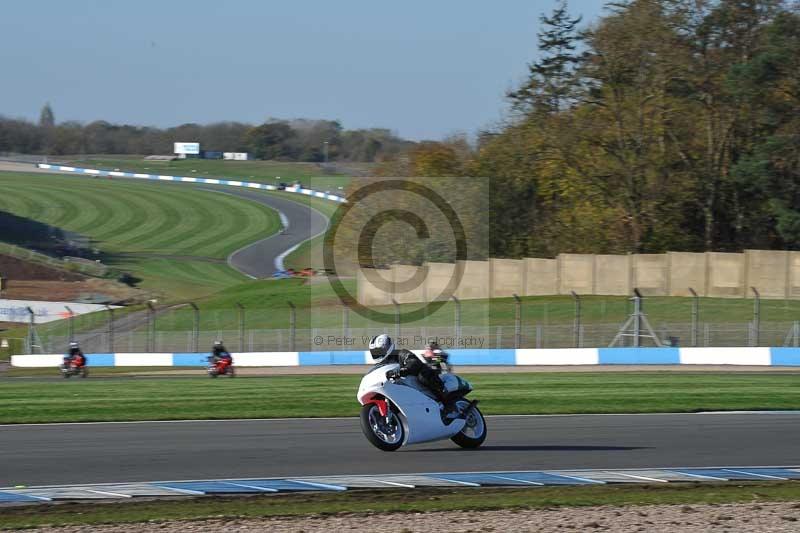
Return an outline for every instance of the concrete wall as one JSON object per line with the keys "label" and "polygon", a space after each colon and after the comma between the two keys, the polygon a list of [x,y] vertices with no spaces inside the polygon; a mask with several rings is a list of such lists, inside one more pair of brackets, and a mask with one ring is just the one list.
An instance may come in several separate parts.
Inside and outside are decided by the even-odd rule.
{"label": "concrete wall", "polygon": [[632,290],[631,283],[631,255],[596,255],[594,258],[594,286],[593,291],[589,294],[620,295],[630,295]]}
{"label": "concrete wall", "polygon": [[528,296],[547,295],[553,294],[554,288],[558,286],[558,261],[554,259],[527,258],[523,260],[526,269],[525,280],[524,295]]}
{"label": "concrete wall", "polygon": [[392,274],[392,278],[395,284],[395,299],[400,303],[404,303],[423,302],[428,301],[426,293],[426,281],[427,277],[424,267],[404,265],[392,265],[391,270]]}
{"label": "concrete wall", "polygon": [[747,285],[745,289],[753,294],[749,287],[756,287],[763,298],[784,298],[788,296],[789,282],[789,267],[790,251],[770,251],[748,250],[745,252]]}
{"label": "concrete wall", "polygon": [[707,252],[708,268],[707,287],[706,296],[713,297],[742,297],[746,296],[745,267],[745,259],[744,254]]}
{"label": "concrete wall", "polygon": [[448,294],[448,288],[455,270],[455,265],[448,263],[426,263],[428,270],[428,275],[425,289],[427,301],[434,301],[442,299],[448,299],[452,293]]}
{"label": "concrete wall", "polygon": [[643,254],[641,255],[633,255],[633,286],[639,289],[643,295],[664,295],[668,294],[669,275],[668,274],[668,258],[666,254]]}
{"label": "concrete wall", "polygon": [[594,294],[594,256],[583,254],[560,254],[557,259],[558,263],[558,271],[559,285],[556,294],[568,294],[573,291],[579,294]]}
{"label": "concrete wall", "polygon": [[490,292],[493,297],[510,297],[515,294],[519,295],[524,293],[526,270],[524,260],[504,259],[489,259],[491,282]]}
{"label": "concrete wall", "polygon": [[703,253],[679,252],[668,252],[669,286],[668,294],[672,296],[691,296],[690,288],[694,289],[698,295],[706,296],[707,260],[707,255]]}
{"label": "concrete wall", "polygon": [[[584,254],[561,254],[555,259],[528,258],[520,260],[498,259],[459,262],[457,267],[464,270],[461,282],[455,289],[455,296],[461,299],[480,299],[500,297],[568,294],[572,291],[582,295],[630,295],[635,287],[647,296],[690,296],[690,286],[699,296],[729,298],[753,297],[750,287],[756,287],[764,298],[781,299],[785,298],[800,299],[800,252],[748,250],[744,253],[726,253],[714,252],[700,253],[670,252],[665,254],[598,255]],[[456,264],[429,263],[425,283],[403,293],[398,291],[395,298],[402,303],[431,301],[451,296],[447,286],[455,272]],[[393,296],[368,282],[362,271],[357,272],[358,300],[365,305],[388,305]],[[411,277],[418,267],[395,265],[391,270],[379,271],[386,279],[400,282]]]}

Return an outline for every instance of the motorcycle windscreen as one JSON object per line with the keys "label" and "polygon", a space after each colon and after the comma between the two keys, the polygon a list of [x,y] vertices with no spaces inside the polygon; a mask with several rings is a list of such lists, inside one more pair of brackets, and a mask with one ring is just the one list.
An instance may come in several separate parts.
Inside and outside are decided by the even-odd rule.
{"label": "motorcycle windscreen", "polygon": [[455,393],[466,394],[472,391],[471,384],[466,380],[454,374],[444,374],[440,376],[444,384],[446,393],[451,394]]}

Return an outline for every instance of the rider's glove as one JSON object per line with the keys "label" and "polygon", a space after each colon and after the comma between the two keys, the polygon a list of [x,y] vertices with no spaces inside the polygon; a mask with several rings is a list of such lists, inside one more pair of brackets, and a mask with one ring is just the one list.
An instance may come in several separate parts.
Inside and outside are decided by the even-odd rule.
{"label": "rider's glove", "polygon": [[387,371],[386,375],[387,379],[388,379],[392,381],[397,380],[401,378],[401,375],[399,371],[399,370],[394,369],[396,370],[391,370]]}

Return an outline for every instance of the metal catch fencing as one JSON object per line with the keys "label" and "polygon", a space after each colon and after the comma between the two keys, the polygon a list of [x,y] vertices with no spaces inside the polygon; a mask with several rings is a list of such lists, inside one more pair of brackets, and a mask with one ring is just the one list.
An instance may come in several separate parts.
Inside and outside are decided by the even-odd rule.
{"label": "metal catch fencing", "polygon": [[[541,325],[521,327],[519,333],[513,325],[503,325],[483,327],[462,326],[460,336],[450,327],[402,328],[399,337],[391,328],[354,328],[348,331],[340,329],[293,329],[287,328],[231,330],[201,331],[196,337],[193,331],[142,331],[110,332],[77,333],[72,337],[79,341],[86,352],[109,353],[117,352],[142,353],[155,352],[190,353],[207,351],[216,339],[223,340],[229,349],[240,352],[365,350],[371,336],[384,332],[394,336],[401,347],[420,350],[429,340],[436,340],[447,348],[496,349],[501,348],[592,348],[609,346],[619,329],[619,324],[591,324],[581,326],[579,343],[575,342],[572,325]],[[786,323],[762,323],[758,335],[752,323],[735,323],[727,324],[701,323],[698,344],[683,344],[684,346],[721,347],[764,346],[800,346],[800,322]],[[60,353],[70,342],[70,335],[41,335],[34,341],[33,352],[30,348],[29,339],[24,340],[27,353]],[[692,325],[688,323],[664,323],[655,326],[656,332],[669,345],[680,345],[679,341],[670,344],[669,338],[690,339]]]}
{"label": "metal catch fencing", "polygon": [[[446,348],[496,349],[501,348],[593,348],[609,346],[682,346],[687,347],[800,346],[800,301],[761,301],[757,292],[752,300],[724,301],[689,299],[679,301],[635,296],[631,300],[571,297],[543,302],[518,298],[499,302],[462,302],[454,298],[434,314],[413,323],[403,322],[404,306],[394,305],[395,319],[381,322],[358,316],[346,307],[316,306],[311,301],[298,305],[290,302],[278,309],[252,308],[239,304],[230,309],[204,309],[192,303],[158,309],[149,304],[144,308],[109,310],[41,325],[32,320],[24,347],[26,353],[59,353],[72,340],[80,341],[86,352],[103,353],[123,352],[136,353],[158,352],[193,353],[207,351],[215,340],[223,340],[229,349],[240,352],[365,350],[371,336],[381,333],[393,335],[399,346],[418,350],[433,339]],[[646,335],[639,326],[640,320],[647,324]]]}

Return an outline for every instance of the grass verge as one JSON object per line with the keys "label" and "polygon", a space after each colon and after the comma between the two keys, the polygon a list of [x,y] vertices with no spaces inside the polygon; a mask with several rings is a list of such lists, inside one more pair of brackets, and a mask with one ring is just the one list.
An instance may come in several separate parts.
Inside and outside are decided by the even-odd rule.
{"label": "grass verge", "polygon": [[[5,380],[0,390],[0,423],[15,423],[197,419],[316,417],[357,416],[359,407],[354,397],[360,379],[359,375],[317,375],[313,376],[275,376],[212,380],[207,377],[108,379]],[[554,373],[472,374],[463,374],[472,382],[484,414],[545,414],[689,412],[716,410],[800,410],[800,390],[797,374],[729,373]]]}
{"label": "grass verge", "polygon": [[544,487],[525,489],[423,489],[411,491],[384,490],[352,491],[341,493],[285,494],[249,497],[206,497],[182,500],[129,502],[102,504],[40,505],[0,509],[0,528],[29,528],[50,525],[88,525],[176,520],[302,516],[342,513],[407,512],[424,512],[472,510],[530,509],[554,507],[576,507],[606,505],[617,506],[663,504],[686,505],[735,503],[783,502],[800,500],[800,483],[689,484],[684,483],[636,486]]}

